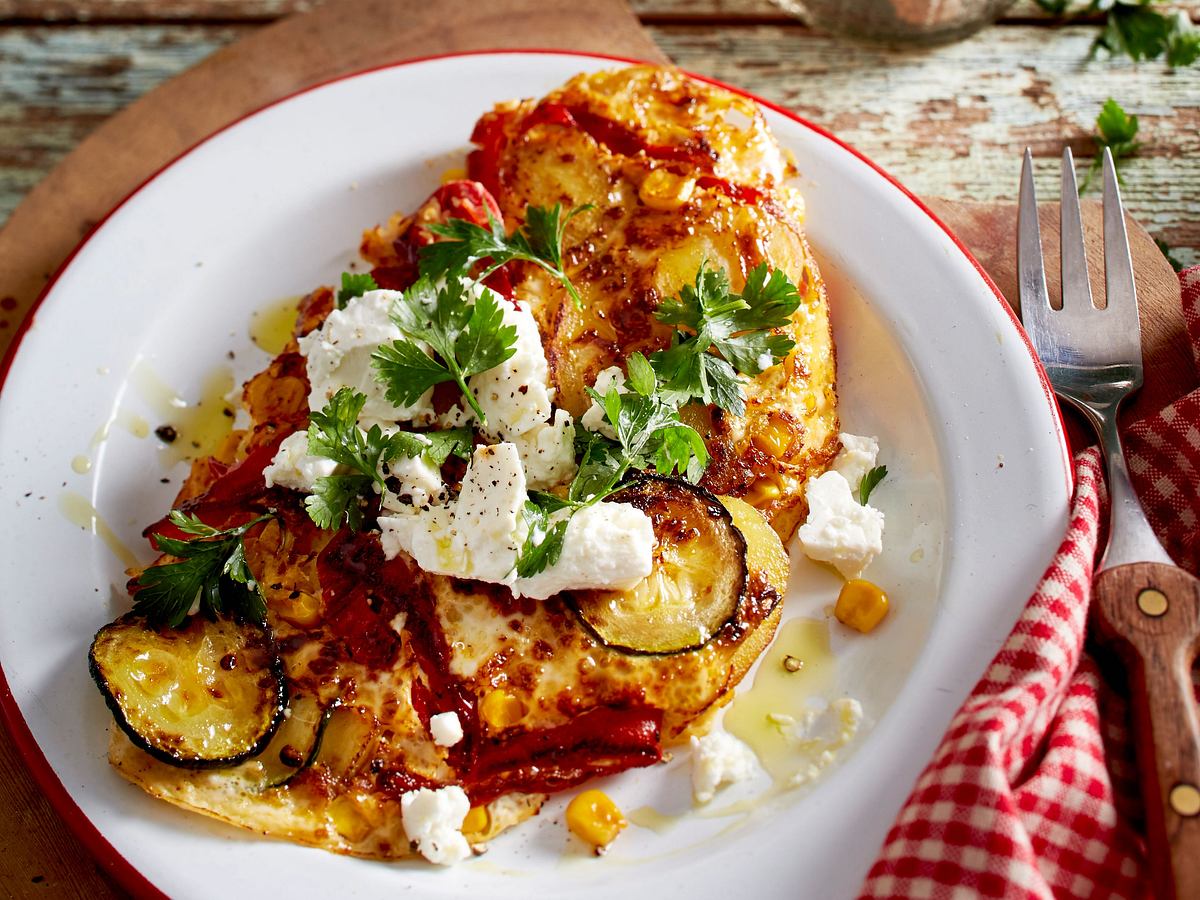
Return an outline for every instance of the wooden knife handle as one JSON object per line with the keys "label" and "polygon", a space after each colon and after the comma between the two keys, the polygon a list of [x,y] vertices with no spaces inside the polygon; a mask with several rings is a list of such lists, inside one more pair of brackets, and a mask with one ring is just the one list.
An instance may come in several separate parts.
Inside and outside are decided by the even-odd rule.
{"label": "wooden knife handle", "polygon": [[1156,898],[1200,899],[1200,729],[1191,671],[1200,643],[1200,581],[1175,566],[1137,562],[1101,572],[1095,583],[1095,608],[1102,633],[1115,640],[1128,665],[1137,763],[1144,804],[1152,874]]}

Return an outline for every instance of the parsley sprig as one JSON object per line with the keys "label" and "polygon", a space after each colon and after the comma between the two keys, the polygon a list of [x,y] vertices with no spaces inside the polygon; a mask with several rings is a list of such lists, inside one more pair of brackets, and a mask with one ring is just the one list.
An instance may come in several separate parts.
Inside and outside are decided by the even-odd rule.
{"label": "parsley sprig", "polygon": [[[495,367],[514,355],[517,335],[515,325],[504,325],[502,309],[493,291],[485,290],[471,304],[467,295],[467,286],[459,276],[448,276],[443,287],[437,287],[429,275],[418,279],[394,304],[390,317],[405,338],[380,347],[371,357],[379,379],[384,383],[388,400],[399,406],[412,406],[431,386],[448,381],[456,382],[481,424],[486,424],[486,416],[467,384],[467,378]],[[432,349],[437,357],[431,357],[421,344]]]}
{"label": "parsley sprig", "polygon": [[1072,0],[1036,0],[1040,7],[1056,16],[1104,15],[1102,30],[1093,43],[1089,56],[1103,50],[1113,56],[1126,56],[1135,61],[1155,59],[1163,55],[1171,68],[1190,66],[1200,59],[1200,31],[1191,21],[1186,10],[1165,10],[1154,0],[1090,0],[1076,5]]}
{"label": "parsley sprig", "polygon": [[1096,120],[1096,131],[1095,140],[1098,152],[1082,182],[1079,189],[1080,195],[1085,192],[1102,169],[1103,161],[1103,151],[1106,146],[1110,150],[1119,180],[1121,176],[1120,164],[1126,158],[1135,154],[1141,147],[1141,143],[1135,140],[1139,127],[1138,118],[1127,114],[1116,100],[1109,98],[1104,104]]}
{"label": "parsley sprig", "polygon": [[314,482],[313,491],[305,500],[305,507],[314,523],[324,529],[335,529],[343,523],[358,531],[363,523],[363,499],[374,484],[382,491],[386,486],[382,465],[402,457],[411,458],[423,456],[438,467],[452,454],[468,458],[471,441],[469,429],[458,429],[420,434],[402,431],[386,436],[377,423],[364,432],[358,425],[358,418],[366,400],[366,396],[350,388],[341,388],[322,410],[311,412],[308,433],[308,454],[333,460],[351,472],[321,477]]}
{"label": "parsley sprig", "polygon": [[654,314],[659,322],[676,327],[670,348],[654,353],[650,362],[666,390],[677,394],[682,403],[695,398],[741,416],[746,409],[739,374],[756,375],[779,362],[796,346],[790,336],[772,331],[786,326],[802,300],[797,289],[781,270],[771,271],[762,263],[749,273],[742,293],[731,292],[728,276],[723,269],[710,269],[702,263],[692,285],[684,285],[677,298],[662,302]]}
{"label": "parsley sprig", "polygon": [[562,242],[566,226],[571,219],[592,207],[588,205],[577,207],[564,215],[561,203],[549,208],[527,205],[524,225],[511,235],[506,234],[503,224],[488,212],[489,227],[485,228],[473,222],[454,217],[445,223],[427,225],[428,231],[444,239],[420,248],[420,272],[435,279],[456,273],[466,272],[477,262],[486,259],[491,260],[475,280],[480,281],[509,262],[516,260],[528,262],[540,267],[565,286],[577,308],[582,306],[581,298],[563,269]]}
{"label": "parsley sprig", "polygon": [[[517,575],[525,578],[542,571],[560,558],[570,516],[581,509],[599,502],[616,492],[630,471],[653,469],[664,476],[677,472],[693,481],[699,480],[709,460],[702,436],[679,420],[679,396],[664,390],[648,360],[638,352],[628,358],[627,393],[614,387],[603,395],[590,388],[589,395],[604,408],[605,418],[616,433],[616,441],[577,426],[576,447],[581,462],[565,497],[532,491],[524,509],[528,535],[517,561]],[[554,516],[564,510],[568,515]]]}
{"label": "parsley sprig", "polygon": [[181,539],[159,534],[152,535],[160,552],[179,558],[177,562],[160,564],[146,569],[135,579],[134,612],[145,616],[152,627],[180,626],[198,599],[200,612],[211,618],[219,614],[227,614],[261,623],[266,620],[266,606],[258,584],[246,561],[243,537],[251,528],[275,515],[273,510],[242,525],[220,531],[204,523],[196,516],[173,509],[168,516],[172,525],[193,538]]}

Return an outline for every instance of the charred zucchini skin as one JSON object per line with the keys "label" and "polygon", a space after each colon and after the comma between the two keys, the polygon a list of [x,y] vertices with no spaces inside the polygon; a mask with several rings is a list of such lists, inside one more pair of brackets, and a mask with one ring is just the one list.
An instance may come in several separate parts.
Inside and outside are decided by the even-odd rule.
{"label": "charred zucchini skin", "polygon": [[[112,682],[97,652],[106,638],[121,630],[151,632],[165,637],[182,629],[152,629],[142,617],[129,613],[100,629],[95,636],[89,651],[89,672],[118,724],[133,744],[159,761],[176,767],[196,770],[235,766],[260,753],[265,749],[284,718],[288,703],[288,691],[284,665],[269,628],[248,622],[239,622],[235,625],[246,635],[246,646],[269,653],[269,664],[262,671],[258,686],[269,688],[270,694],[264,713],[264,726],[256,738],[237,752],[216,757],[203,757],[174,750],[155,742],[138,731],[121,702],[121,692]],[[208,621],[194,615],[182,628],[187,629]]]}
{"label": "charred zucchini skin", "polygon": [[654,474],[646,473],[633,477],[617,492],[607,498],[608,502],[620,502],[629,503],[645,511],[655,500],[665,497],[669,500],[672,493],[686,495],[689,502],[703,506],[708,517],[718,522],[735,549],[739,570],[735,575],[733,592],[735,599],[726,617],[710,629],[705,639],[666,650],[649,649],[606,638],[589,619],[585,610],[586,597],[594,592],[567,592],[562,595],[586,631],[603,646],[634,656],[653,657],[666,657],[701,649],[733,626],[746,596],[749,580],[747,566],[747,547],[744,536],[736,526],[730,513],[714,494],[686,480]]}

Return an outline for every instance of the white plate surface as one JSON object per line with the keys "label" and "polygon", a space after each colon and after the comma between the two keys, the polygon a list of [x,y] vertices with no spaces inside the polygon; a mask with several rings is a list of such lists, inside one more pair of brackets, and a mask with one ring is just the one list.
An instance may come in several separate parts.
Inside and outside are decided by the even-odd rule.
{"label": "white plate surface", "polygon": [[[880,436],[890,475],[874,496],[887,516],[886,550],[868,574],[890,588],[896,611],[875,634],[852,637],[835,627],[836,693],[854,695],[866,709],[866,727],[845,758],[814,787],[785,794],[749,814],[718,818],[689,815],[664,834],[631,826],[604,860],[589,859],[565,839],[559,799],[532,824],[495,842],[487,856],[445,872],[420,864],[377,864],[256,838],[153,801],[118,778],[104,760],[109,715],[86,673],[85,653],[93,631],[127,607],[121,563],[104,541],[62,512],[80,494],[144,561],[150,553],[137,534],[169,505],[183,470],[162,471],[154,437],[138,439],[119,426],[133,414],[158,425],[148,371],[193,401],[214,369],[227,364],[241,380],[268,361],[247,337],[251,312],[334,279],[354,256],[360,229],[419,202],[462,157],[474,120],[497,100],[543,94],[580,70],[616,65],[610,60],[565,54],[507,53],[450,57],[378,70],[325,85],[263,110],[195,148],[134,194],[86,243],[52,286],[15,355],[0,395],[0,535],[7,562],[0,626],[0,662],[11,692],[5,712],[23,718],[38,748],[30,763],[73,824],[106,853],[105,841],[150,883],[172,896],[451,896],[524,897],[536,890],[575,896],[724,897],[737,888],[756,897],[849,896],[857,889],[902,801],[951,717],[1009,630],[1065,528],[1070,477],[1058,419],[1023,336],[971,259],[917,203],[854,152],[782,111],[767,110],[775,134],[795,154],[809,208],[808,230],[831,285],[844,429]],[[623,807],[689,808],[685,753],[668,766],[621,775],[604,785]],[[784,616],[822,615],[838,589],[834,575],[796,559]],[[87,474],[73,472],[71,459],[85,453],[94,464]],[[116,417],[109,439],[92,446],[97,429]]]}

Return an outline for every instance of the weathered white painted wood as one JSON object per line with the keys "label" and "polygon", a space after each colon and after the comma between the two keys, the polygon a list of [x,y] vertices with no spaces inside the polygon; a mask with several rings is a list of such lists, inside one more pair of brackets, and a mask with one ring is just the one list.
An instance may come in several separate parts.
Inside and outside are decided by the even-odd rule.
{"label": "weathered white painted wood", "polygon": [[[655,39],[679,65],[747,88],[825,125],[884,165],[918,193],[983,200],[1012,197],[1019,151],[1027,143],[1034,147],[1050,180],[1064,139],[1084,158],[1091,153],[1090,132],[1100,103],[1111,94],[1140,117],[1145,144],[1141,156],[1128,162],[1126,197],[1133,212],[1191,263],[1200,260],[1200,121],[1200,69],[1167,74],[1161,65],[1107,61],[1081,64],[1094,30],[1081,26],[1052,28],[1012,25],[991,29],[962,43],[930,51],[898,50],[841,43],[792,25],[652,26]],[[6,217],[26,191],[102,119],[173,74],[183,70],[253,25],[157,25],[0,28],[0,218]]]}

